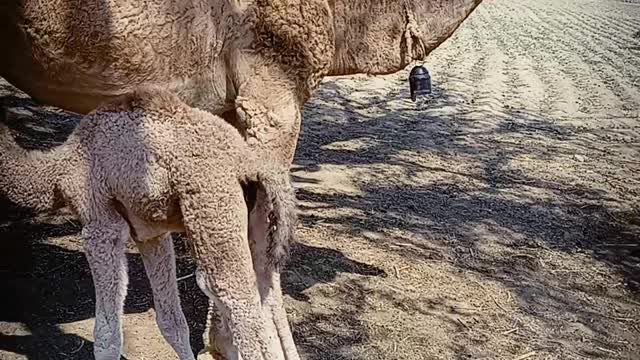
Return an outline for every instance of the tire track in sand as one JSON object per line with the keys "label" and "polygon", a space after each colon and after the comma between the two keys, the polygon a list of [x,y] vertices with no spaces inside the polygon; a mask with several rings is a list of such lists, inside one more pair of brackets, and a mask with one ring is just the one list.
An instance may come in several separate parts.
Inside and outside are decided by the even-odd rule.
{"label": "tire track in sand", "polygon": [[[537,100],[537,105],[529,104],[530,109],[546,114],[551,114],[559,112],[569,112],[574,113],[578,111],[580,101],[577,88],[561,69],[569,62],[560,58],[548,56],[549,48],[545,43],[544,33],[550,31],[539,28],[540,21],[535,14],[535,10],[525,7],[517,6],[510,3],[501,3],[501,7],[496,9],[496,18],[500,20],[494,23],[495,31],[498,35],[498,40],[505,52],[510,52],[515,59],[517,67],[513,70],[522,77],[521,70],[525,69],[527,73],[521,81],[525,83],[529,89],[534,88],[540,88],[532,91]],[[558,49],[554,49],[554,53],[563,53]],[[527,94],[520,94],[521,97]]]}
{"label": "tire track in sand", "polygon": [[[609,66],[610,62],[603,62],[602,58],[609,59],[609,57],[600,53],[602,52],[592,45],[589,38],[576,25],[569,21],[562,19],[555,14],[550,14],[550,9],[545,9],[539,13],[544,17],[545,21],[551,23],[560,28],[570,30],[561,38],[557,40],[572,53],[583,65],[583,71],[582,75],[590,86],[583,88],[583,92],[589,91],[600,90],[603,84],[607,91],[604,91],[602,104],[606,110],[619,109],[624,108],[626,100],[632,102],[636,107],[637,105],[630,92],[617,78],[616,71]],[[599,82],[593,81],[599,78]]]}
{"label": "tire track in sand", "polygon": [[447,48],[440,48],[432,59],[437,62],[443,63],[444,68],[439,79],[442,82],[438,85],[451,94],[454,94],[466,100],[462,103],[457,105],[457,109],[462,109],[465,113],[470,115],[474,109],[468,103],[473,102],[477,93],[477,82],[483,78],[487,67],[487,49],[484,45],[485,39],[481,37],[480,31],[483,21],[487,22],[483,17],[484,11],[478,11],[473,14],[465,24],[465,28],[455,34],[458,36],[452,41],[452,46]]}
{"label": "tire track in sand", "polygon": [[[582,28],[591,34],[594,40],[598,43],[598,47],[603,54],[612,53],[611,58],[618,61],[615,68],[620,70],[621,75],[620,80],[629,84],[632,89],[637,89],[640,84],[640,74],[635,70],[640,69],[640,54],[636,50],[640,44],[640,39],[635,38],[640,30],[640,22],[636,23],[633,27],[626,29],[620,25],[620,22],[616,21],[609,17],[605,17],[606,21],[602,20],[604,16],[583,12],[581,17],[575,17],[583,26]],[[569,11],[564,10],[566,14]]]}
{"label": "tire track in sand", "polygon": [[[539,55],[541,63],[550,68],[549,62],[553,61],[560,66],[554,66],[558,79],[566,79],[572,95],[577,101],[578,111],[584,113],[591,113],[600,110],[605,107],[600,101],[608,95],[607,91],[602,90],[594,80],[583,75],[590,69],[582,59],[576,59],[575,51],[568,51],[566,44],[565,34],[560,24],[551,22],[545,15],[547,15],[545,11],[529,5],[529,15],[532,19],[532,23],[523,29],[526,34],[537,33],[537,38],[525,36],[533,50],[528,53]],[[573,107],[569,106],[564,113],[572,115]]]}
{"label": "tire track in sand", "polygon": [[581,112],[590,114],[609,111],[620,104],[620,99],[609,89],[603,86],[603,80],[600,74],[592,75],[593,69],[590,60],[582,55],[585,49],[574,44],[574,40],[564,31],[565,24],[556,19],[554,9],[540,8],[535,8],[535,16],[540,19],[531,24],[539,34],[543,35],[543,39],[536,39],[543,48],[548,56],[559,59],[562,65],[560,70],[566,74],[578,91],[578,99]]}
{"label": "tire track in sand", "polygon": [[472,43],[476,52],[480,54],[479,60],[470,68],[470,72],[466,77],[471,79],[471,83],[473,87],[472,96],[471,111],[481,117],[482,121],[487,121],[485,114],[498,115],[501,120],[505,118],[505,104],[513,103],[514,99],[507,95],[511,94],[508,88],[510,81],[507,69],[510,65],[510,57],[504,52],[492,30],[494,24],[493,21],[495,17],[494,12],[495,7],[487,7],[476,19],[476,28],[472,35]]}
{"label": "tire track in sand", "polygon": [[[562,21],[568,25],[566,27],[572,30],[581,37],[577,41],[581,43],[588,53],[581,53],[586,56],[595,54],[599,58],[605,61],[600,62],[601,65],[592,67],[597,72],[597,68],[606,69],[606,78],[603,79],[604,84],[617,96],[622,100],[622,110],[635,110],[639,108],[640,91],[632,86],[628,80],[630,73],[630,69],[635,69],[640,68],[640,57],[634,56],[629,56],[629,52],[624,52],[619,42],[612,41],[614,34],[598,30],[598,25],[579,18],[578,14],[565,10],[561,10],[566,16],[561,17]],[[614,23],[603,23],[609,28],[614,28]],[[611,46],[614,44],[618,44],[618,46]]]}

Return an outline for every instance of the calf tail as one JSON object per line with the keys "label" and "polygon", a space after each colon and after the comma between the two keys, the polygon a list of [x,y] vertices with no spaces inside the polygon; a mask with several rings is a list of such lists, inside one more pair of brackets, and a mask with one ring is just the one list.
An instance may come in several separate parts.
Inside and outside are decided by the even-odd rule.
{"label": "calf tail", "polygon": [[0,193],[10,201],[21,207],[37,211],[46,211],[57,207],[56,188],[58,167],[53,156],[55,151],[44,152],[40,151],[26,151],[17,144],[4,122],[7,110],[0,108]]}
{"label": "calf tail", "polygon": [[258,188],[262,190],[269,204],[266,204],[270,211],[266,214],[268,223],[266,238],[267,246],[268,265],[278,270],[282,268],[288,258],[290,246],[296,239],[295,233],[297,222],[297,210],[295,192],[290,182],[289,172],[278,169],[274,166],[263,166],[257,173],[257,180]]}

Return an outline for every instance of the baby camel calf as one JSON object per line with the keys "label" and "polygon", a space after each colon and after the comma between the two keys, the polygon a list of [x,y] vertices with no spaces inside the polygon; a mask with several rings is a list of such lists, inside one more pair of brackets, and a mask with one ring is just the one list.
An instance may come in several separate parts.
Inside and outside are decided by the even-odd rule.
{"label": "baby camel calf", "polygon": [[215,306],[221,318],[215,325],[218,330],[214,344],[227,359],[299,359],[284,310],[280,285],[279,268],[287,256],[289,242],[293,240],[296,220],[295,197],[286,171],[279,172],[269,164],[259,162],[233,127],[210,113],[189,107],[172,94],[160,89],[142,89],[98,108],[84,118],[64,144],[48,152],[27,152],[15,144],[4,125],[0,131],[0,188],[9,199],[20,205],[42,211],[69,204],[83,224],[82,236],[95,287],[96,301],[95,344],[95,359],[119,359],[123,345],[122,317],[128,279],[124,246],[130,236],[139,248],[152,289],[159,329],[181,359],[195,359],[190,344],[187,323],[181,308],[176,280],[175,257],[169,232],[186,232],[197,265],[196,281]]}

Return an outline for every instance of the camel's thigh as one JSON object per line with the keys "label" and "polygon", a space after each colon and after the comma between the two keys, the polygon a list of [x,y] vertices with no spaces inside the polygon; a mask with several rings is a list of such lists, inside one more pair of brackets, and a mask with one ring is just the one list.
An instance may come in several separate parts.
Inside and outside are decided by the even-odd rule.
{"label": "camel's thigh", "polygon": [[275,161],[287,172],[293,161],[298,141],[302,118],[301,117],[302,112],[298,90],[293,83],[281,80],[288,77],[283,70],[275,66],[261,64],[251,69],[238,91],[238,95],[235,101],[238,122],[242,127],[247,143],[255,154],[266,158],[270,161]]}

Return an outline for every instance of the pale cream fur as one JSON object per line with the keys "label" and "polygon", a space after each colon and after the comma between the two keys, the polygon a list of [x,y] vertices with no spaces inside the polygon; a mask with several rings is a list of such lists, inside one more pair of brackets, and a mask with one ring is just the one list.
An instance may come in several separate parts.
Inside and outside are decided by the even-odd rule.
{"label": "pale cream fur", "polygon": [[186,232],[197,265],[196,278],[199,286],[215,304],[220,317],[212,327],[221,333],[214,340],[221,354],[228,359],[298,359],[281,297],[279,271],[288,254],[289,242],[293,240],[296,221],[295,195],[286,172],[281,172],[275,164],[258,160],[239,133],[222,119],[202,110],[188,106],[172,93],[154,88],[143,88],[101,106],[84,117],[65,144],[46,152],[27,152],[14,143],[5,125],[0,130],[0,188],[7,198],[20,205],[43,211],[68,203],[83,224],[82,236],[96,291],[95,359],[119,359],[122,348],[122,315],[127,286],[127,270],[124,248],[125,242],[131,237],[138,246],[153,292],[158,325],[163,335],[181,359],[194,359],[186,320],[180,306],[176,281],[175,257],[169,232]]}

